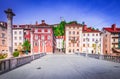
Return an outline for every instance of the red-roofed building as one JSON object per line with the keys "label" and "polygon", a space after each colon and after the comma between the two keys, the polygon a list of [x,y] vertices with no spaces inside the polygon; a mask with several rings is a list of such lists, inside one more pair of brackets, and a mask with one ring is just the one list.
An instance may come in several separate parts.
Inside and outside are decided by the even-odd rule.
{"label": "red-roofed building", "polygon": [[54,43],[53,38],[54,40],[53,35],[53,31],[52,26],[51,26],[47,24],[46,24],[44,20],[43,19],[41,24],[38,24],[37,21],[35,26],[34,24],[32,28],[31,26],[31,51],[35,53],[40,53],[45,52],[49,54],[52,54],[54,51],[53,52],[54,48],[54,44],[53,46]]}
{"label": "red-roofed building", "polygon": [[97,54],[102,54],[102,50],[101,37],[101,31],[95,29],[90,27],[87,27],[87,25],[83,25],[82,36],[83,34],[82,39],[82,52],[87,53],[85,52],[92,54],[90,53]]}
{"label": "red-roofed building", "polygon": [[120,47],[120,28],[118,28],[117,29],[116,24],[114,24],[110,27],[107,27],[103,28],[103,53],[105,54],[116,55],[120,55],[120,49],[119,51]]}

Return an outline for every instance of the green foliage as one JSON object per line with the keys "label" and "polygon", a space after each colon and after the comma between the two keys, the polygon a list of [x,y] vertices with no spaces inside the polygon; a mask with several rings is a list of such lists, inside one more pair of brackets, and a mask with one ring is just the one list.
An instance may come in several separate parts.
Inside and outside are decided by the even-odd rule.
{"label": "green foliage", "polygon": [[19,51],[15,51],[13,54],[14,57],[18,57],[19,55]]}
{"label": "green foliage", "polygon": [[25,52],[26,51],[30,51],[30,42],[27,40],[25,40],[22,46]]}
{"label": "green foliage", "polygon": [[64,43],[65,45],[64,41],[64,39],[62,43],[62,48],[64,48]]}
{"label": "green foliage", "polygon": [[64,35],[64,31],[66,22],[65,21],[61,21],[63,22],[59,22],[61,23],[56,27],[53,28],[54,32],[54,35],[57,36],[63,36]]}
{"label": "green foliage", "polygon": [[3,59],[7,57],[7,53],[3,53],[5,54],[0,53],[0,59]]}

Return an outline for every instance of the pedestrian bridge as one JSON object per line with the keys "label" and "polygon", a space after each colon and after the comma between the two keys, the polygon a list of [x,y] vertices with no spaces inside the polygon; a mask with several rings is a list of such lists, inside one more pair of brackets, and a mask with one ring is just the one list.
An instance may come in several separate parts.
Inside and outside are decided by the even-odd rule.
{"label": "pedestrian bridge", "polygon": [[10,71],[0,75],[0,79],[120,79],[120,64],[118,63],[102,60],[100,60],[92,58],[82,56],[78,55],[67,55],[63,54],[63,55],[54,54],[52,55],[47,55],[33,61],[19,67]]}

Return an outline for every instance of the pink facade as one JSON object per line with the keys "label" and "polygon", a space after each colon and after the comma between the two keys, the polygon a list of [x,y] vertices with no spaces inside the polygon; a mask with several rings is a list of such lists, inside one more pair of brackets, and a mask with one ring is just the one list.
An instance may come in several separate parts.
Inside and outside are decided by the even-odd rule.
{"label": "pink facade", "polygon": [[46,53],[53,53],[53,31],[52,27],[48,25],[46,23],[45,24],[43,20],[42,23],[43,24],[36,25],[31,28],[31,29],[33,32],[32,31],[33,37],[31,37],[33,41],[32,43],[33,45],[32,44],[33,48],[33,52],[36,53],[41,53],[45,52]]}

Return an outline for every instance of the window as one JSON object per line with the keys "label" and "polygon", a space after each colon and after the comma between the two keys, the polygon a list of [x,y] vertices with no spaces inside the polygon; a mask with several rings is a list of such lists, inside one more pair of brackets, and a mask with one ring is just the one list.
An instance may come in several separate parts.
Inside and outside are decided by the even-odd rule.
{"label": "window", "polygon": [[2,28],[2,31],[5,31],[5,28]]}
{"label": "window", "polygon": [[86,35],[89,36],[89,34]]}
{"label": "window", "polygon": [[74,53],[74,48],[73,51]]}
{"label": "window", "polygon": [[41,39],[44,40],[44,36],[42,35]]}
{"label": "window", "polygon": [[83,42],[85,42],[85,38],[84,37]]}
{"label": "window", "polygon": [[17,46],[17,43],[14,43],[15,46]]}
{"label": "window", "polygon": [[79,34],[79,32],[76,33]]}
{"label": "window", "polygon": [[83,47],[85,47],[85,44],[83,44]]}
{"label": "window", "polygon": [[71,50],[69,48],[69,53],[71,53]]}
{"label": "window", "polygon": [[114,41],[115,43],[115,39],[113,39]]}
{"label": "window", "polygon": [[19,41],[20,40],[23,38],[19,37]]}
{"label": "window", "polygon": [[4,32],[3,34],[2,32],[1,37],[4,38],[5,36]]}
{"label": "window", "polygon": [[26,35],[26,32],[24,32],[24,35]]}
{"label": "window", "polygon": [[94,38],[92,40],[94,43]]}
{"label": "window", "polygon": [[34,42],[34,46],[38,46],[38,43],[36,42]]}
{"label": "window", "polygon": [[106,36],[107,38],[107,33]]}
{"label": "window", "polygon": [[38,32],[38,29],[35,29],[35,32]]}
{"label": "window", "polygon": [[20,45],[22,45],[21,41],[19,44]]}
{"label": "window", "polygon": [[41,32],[41,29],[39,29],[38,32]]}
{"label": "window", "polygon": [[46,30],[45,28],[45,32],[48,32],[47,28]]}
{"label": "window", "polygon": [[42,32],[44,32],[44,29],[42,29]]}
{"label": "window", "polygon": [[50,33],[50,29],[48,29],[48,33]]}
{"label": "window", "polygon": [[71,43],[69,43],[69,47],[71,47]]}
{"label": "window", "polygon": [[98,34],[95,35],[98,36]]}
{"label": "window", "polygon": [[87,46],[89,47],[89,43]]}
{"label": "window", "polygon": [[71,34],[71,31],[69,31],[69,34]]}
{"label": "window", "polygon": [[73,42],[73,48],[75,46]]}
{"label": "window", "polygon": [[48,35],[48,39],[49,41],[51,37],[49,36],[51,35]]}
{"label": "window", "polygon": [[17,31],[14,31],[14,34],[17,34]]}
{"label": "window", "polygon": [[35,40],[39,39],[38,38],[38,35],[35,35]]}
{"label": "window", "polygon": [[79,51],[79,49],[76,50]]}
{"label": "window", "polygon": [[89,42],[89,38],[85,40],[87,41],[88,42]]}
{"label": "window", "polygon": [[19,34],[21,34],[21,31],[19,31]]}
{"label": "window", "polygon": [[82,35],[85,36],[85,34]]}
{"label": "window", "polygon": [[75,31],[73,31],[73,34],[75,34]]}
{"label": "window", "polygon": [[2,45],[6,44],[5,43],[5,40],[2,40]]}
{"label": "window", "polygon": [[14,37],[15,40],[17,40],[17,37]]}
{"label": "window", "polygon": [[94,36],[94,34],[91,35]]}
{"label": "window", "polygon": [[79,47],[79,43],[77,43],[77,47]]}

